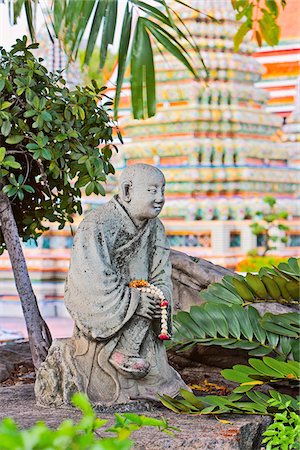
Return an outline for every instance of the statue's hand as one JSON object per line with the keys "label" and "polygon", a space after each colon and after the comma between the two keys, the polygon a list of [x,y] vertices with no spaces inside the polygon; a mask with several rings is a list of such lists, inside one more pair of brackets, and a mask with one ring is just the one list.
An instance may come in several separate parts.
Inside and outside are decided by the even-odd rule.
{"label": "statue's hand", "polygon": [[141,292],[141,299],[137,309],[136,312],[139,315],[149,319],[156,319],[160,318],[160,311],[159,300],[155,298],[149,296],[149,294]]}

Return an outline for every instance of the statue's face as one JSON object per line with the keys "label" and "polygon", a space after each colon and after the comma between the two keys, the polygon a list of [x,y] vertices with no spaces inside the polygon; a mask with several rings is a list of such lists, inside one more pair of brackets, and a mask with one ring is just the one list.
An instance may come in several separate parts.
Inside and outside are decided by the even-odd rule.
{"label": "statue's face", "polygon": [[148,171],[144,171],[136,176],[132,182],[132,184],[129,189],[130,200],[127,204],[127,208],[132,218],[137,222],[142,222],[145,220],[155,218],[160,213],[165,201],[164,195],[165,181],[163,174],[157,171],[151,170]]}

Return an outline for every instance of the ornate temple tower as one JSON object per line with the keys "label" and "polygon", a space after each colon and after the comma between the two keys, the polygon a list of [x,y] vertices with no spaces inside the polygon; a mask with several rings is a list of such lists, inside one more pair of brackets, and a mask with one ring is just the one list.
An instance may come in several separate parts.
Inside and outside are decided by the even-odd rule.
{"label": "ornate temple tower", "polygon": [[[228,0],[193,1],[194,7],[218,19],[219,23],[211,22],[207,17],[187,8],[179,8],[179,13],[201,49],[201,55],[209,72],[208,80],[196,83],[185,68],[171,56],[165,53],[156,53],[158,112],[155,117],[142,121],[132,120],[127,109],[128,98],[124,97],[121,124],[127,142],[120,147],[119,168],[138,162],[154,164],[162,169],[167,178],[167,200],[164,212],[165,219],[194,222],[193,228],[201,226],[201,220],[229,221],[251,219],[264,204],[261,199],[268,194],[278,198],[278,207],[288,209],[291,217],[297,215],[296,204],[296,194],[299,181],[295,166],[289,165],[289,158],[295,158],[281,141],[281,118],[266,111],[268,94],[253,85],[260,80],[264,70],[262,65],[251,56],[255,48],[251,42],[241,44],[239,54],[233,51],[233,37],[236,31],[235,15]],[[171,243],[178,246],[181,238],[171,237]],[[206,72],[198,65],[204,79]],[[186,222],[181,225],[182,231],[187,226]]]}

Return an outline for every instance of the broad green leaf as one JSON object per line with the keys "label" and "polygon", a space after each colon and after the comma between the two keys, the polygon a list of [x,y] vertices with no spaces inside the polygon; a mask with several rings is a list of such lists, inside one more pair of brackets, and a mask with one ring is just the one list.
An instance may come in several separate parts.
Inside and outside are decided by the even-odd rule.
{"label": "broad green leaf", "polygon": [[5,156],[6,152],[6,148],[4,147],[0,147],[0,162],[1,164]]}
{"label": "broad green leaf", "polygon": [[262,361],[258,359],[250,358],[248,361],[248,362],[259,374],[269,376],[267,377],[281,378],[281,377],[278,371],[274,370],[270,367],[264,362],[267,357],[264,357]]}
{"label": "broad green leaf", "polygon": [[229,302],[227,303],[241,305],[243,302],[242,298],[236,293],[235,295],[231,292],[225,287],[218,283],[214,283],[208,287],[208,292],[211,294],[216,296],[224,301]]}
{"label": "broad green leaf", "polygon": [[183,63],[186,68],[194,75],[195,79],[200,79],[196,71],[193,67],[189,61],[184,55],[182,51],[182,47],[173,37],[173,40],[170,34],[166,34],[166,30],[160,31],[163,29],[156,24],[146,19],[142,19],[145,21],[147,27],[151,33],[157,40],[161,44],[172,54],[179,60]]}
{"label": "broad green leaf", "polygon": [[253,335],[253,330],[249,319],[247,310],[246,310],[242,307],[237,305],[233,305],[231,309],[232,309],[232,312],[235,316],[240,326],[240,329],[244,337],[245,337],[250,341],[252,341]]}
{"label": "broad green leaf", "polygon": [[226,338],[230,337],[229,336],[229,330],[228,326],[227,321],[222,312],[218,307],[219,306],[215,304],[211,304],[207,303],[204,307],[206,311],[209,315],[216,325],[218,334]]}
{"label": "broad green leaf", "polygon": [[287,375],[294,374],[296,378],[300,379],[300,363],[298,363],[298,367],[295,371],[295,366],[296,362],[294,362],[294,365],[290,365],[289,361],[285,362],[274,359],[276,358],[264,357],[263,360],[264,363],[273,369],[277,371],[282,375],[289,376]]}
{"label": "broad green leaf", "polygon": [[236,53],[239,49],[241,43],[247,33],[251,30],[251,26],[250,26],[248,21],[245,21],[240,27],[234,37],[234,49]]}
{"label": "broad green leaf", "polygon": [[192,405],[198,408],[199,410],[204,408],[205,406],[205,404],[197,397],[191,392],[184,389],[181,389],[180,392],[181,396],[186,400]]}
{"label": "broad green leaf", "polygon": [[239,383],[239,384],[242,383],[253,381],[249,376],[242,372],[236,371],[238,370],[229,369],[225,369],[221,371],[222,376],[226,379]]}
{"label": "broad green leaf", "polygon": [[128,54],[128,48],[130,39],[132,23],[132,9],[129,10],[128,2],[127,3],[123,19],[123,23],[121,35],[120,42],[118,57],[118,69],[116,89],[114,105],[114,119],[117,120],[117,114],[119,102],[120,98],[121,88],[123,81],[126,67],[126,63]]}
{"label": "broad green leaf", "polygon": [[231,309],[235,306],[229,307],[225,305],[221,304],[220,303],[219,307],[222,311],[224,317],[227,317],[228,325],[230,334],[235,337],[235,338],[240,339],[241,333],[240,326],[236,316]]}
{"label": "broad green leaf", "polygon": [[211,337],[217,337],[217,329],[215,323],[204,309],[204,307],[198,306],[192,306],[190,310],[190,314],[192,318],[197,324],[201,329],[203,329],[206,334]]}
{"label": "broad green leaf", "polygon": [[147,116],[150,117],[154,115],[156,110],[155,91],[154,65],[153,58],[153,54],[149,36],[144,24],[143,19],[139,18],[137,23],[133,41],[131,60],[131,81],[132,103],[134,115],[137,118],[145,118],[145,111],[147,111]]}
{"label": "broad green leaf", "polygon": [[6,139],[5,142],[9,144],[17,144],[21,142],[24,138],[24,136],[22,135],[12,135]]}
{"label": "broad green leaf", "polygon": [[97,1],[97,6],[95,11],[92,25],[86,49],[84,64],[88,64],[89,62],[95,46],[96,41],[100,28],[107,4],[107,0]]}
{"label": "broad green leaf", "polygon": [[113,43],[116,24],[117,14],[117,0],[109,0],[107,3],[104,19],[103,29],[101,38],[100,57],[100,69],[104,68],[104,64],[106,59],[108,45]]}
{"label": "broad green leaf", "polygon": [[189,330],[194,338],[203,338],[205,337],[205,333],[192,318],[188,312],[183,311],[179,311],[176,316],[176,320],[180,325]]}
{"label": "broad green leaf", "polygon": [[266,335],[265,331],[264,330],[260,325],[259,320],[261,319],[260,315],[257,310],[253,307],[249,305],[247,309],[249,318],[254,335],[259,342],[263,344],[265,343]]}
{"label": "broad green leaf", "polygon": [[1,105],[0,110],[2,110],[6,109],[12,105],[12,102],[4,101]]}

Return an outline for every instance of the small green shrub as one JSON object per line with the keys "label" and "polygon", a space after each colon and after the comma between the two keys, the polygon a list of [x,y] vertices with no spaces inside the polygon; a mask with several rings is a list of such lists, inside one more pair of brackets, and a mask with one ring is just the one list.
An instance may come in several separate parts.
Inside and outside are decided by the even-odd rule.
{"label": "small green shrub", "polygon": [[274,421],[263,434],[264,439],[261,443],[266,444],[266,450],[292,450],[290,449],[299,450],[300,448],[300,417],[291,407],[291,401],[284,401],[278,393],[278,399],[272,398],[268,400],[268,404],[272,407],[277,408],[278,412],[274,416]]}
{"label": "small green shrub", "polygon": [[97,418],[94,410],[84,394],[79,393],[74,395],[72,401],[74,405],[82,411],[82,419],[75,425],[72,420],[66,420],[60,424],[56,430],[52,430],[43,422],[38,422],[29,429],[24,430],[20,430],[12,418],[6,418],[0,422],[0,449],[3,450],[130,450],[133,446],[134,442],[130,439],[131,434],[135,431],[145,426],[151,426],[155,427],[160,431],[173,435],[173,430],[180,431],[175,427],[171,427],[165,419],[157,419],[131,413],[115,414],[115,424],[104,431],[114,433],[115,437],[98,438],[97,430],[105,425],[108,421]]}

